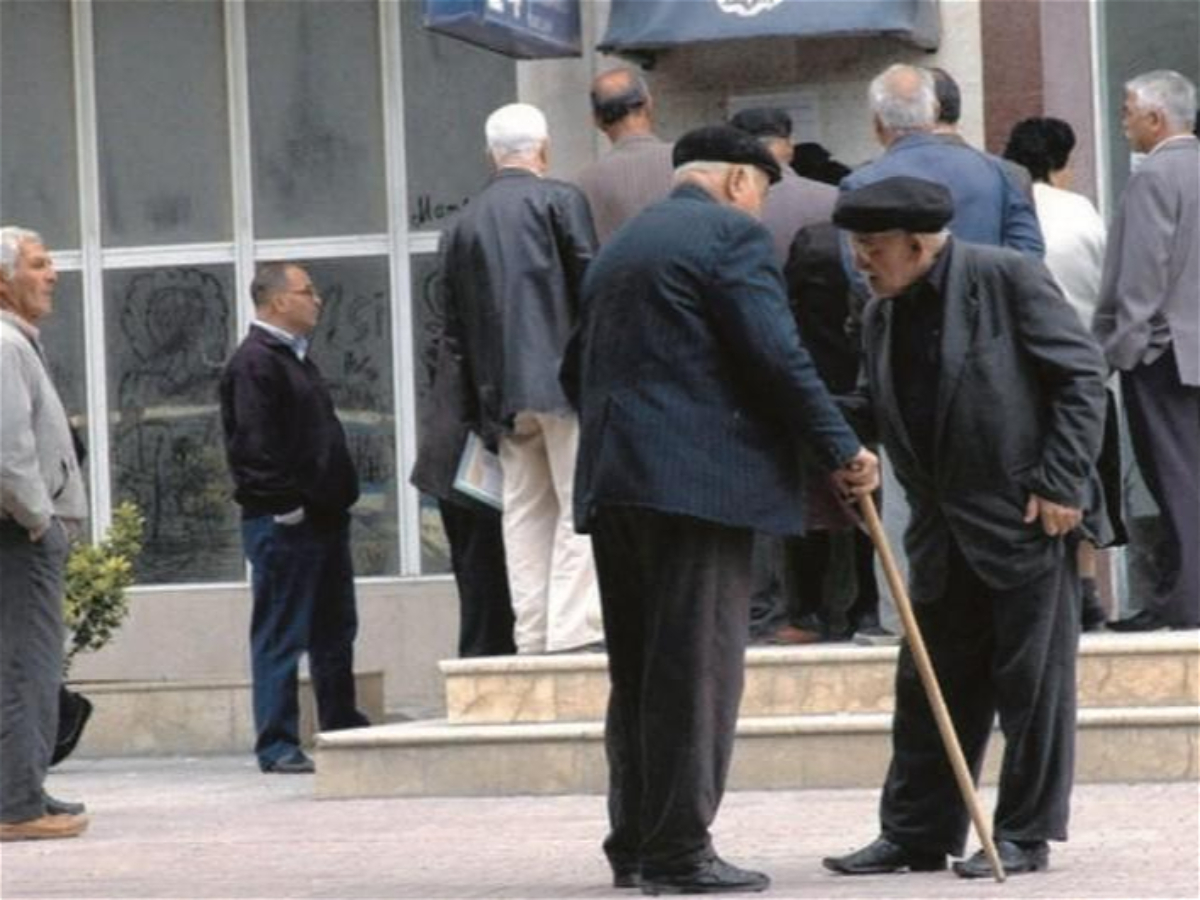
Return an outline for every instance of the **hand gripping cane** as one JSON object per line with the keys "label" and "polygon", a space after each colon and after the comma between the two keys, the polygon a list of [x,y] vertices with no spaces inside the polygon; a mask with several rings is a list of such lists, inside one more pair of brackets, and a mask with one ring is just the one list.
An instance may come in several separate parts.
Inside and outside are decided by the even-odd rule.
{"label": "hand gripping cane", "polygon": [[912,608],[911,602],[895,561],[872,497],[868,493],[859,500],[870,535],[882,562],[890,589],[902,621],[905,635],[952,767],[957,783],[997,882],[1005,882],[1006,874],[993,840],[989,824],[984,814],[975,791],[973,780],[969,771]]}

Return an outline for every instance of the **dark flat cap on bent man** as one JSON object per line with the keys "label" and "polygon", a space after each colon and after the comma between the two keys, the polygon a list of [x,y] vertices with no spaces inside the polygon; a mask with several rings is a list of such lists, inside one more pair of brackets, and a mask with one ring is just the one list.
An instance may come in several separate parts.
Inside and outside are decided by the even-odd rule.
{"label": "dark flat cap on bent man", "polygon": [[878,465],[838,412],[798,338],[769,234],[755,218],[779,165],[756,139],[727,127],[691,131],[675,145],[676,187],[670,196],[627,223],[597,255],[584,280],[581,325],[564,364],[563,380],[582,417],[575,500],[576,527],[591,534],[600,585],[612,688],[606,730],[611,831],[604,845],[617,886],[639,886],[647,894],[758,891],[770,884],[767,876],[724,863],[714,850],[709,832],[724,790],[741,693],[748,624],[750,549],[754,530],[793,535],[803,530],[799,453],[806,447],[848,494],[867,493],[878,483]]}
{"label": "dark flat cap on bent man", "polygon": [[[849,231],[854,260],[875,294],[864,310],[862,401],[911,503],[912,514],[905,538],[915,612],[971,770],[978,773],[996,715],[1006,738],[993,829],[1001,859],[1009,875],[1046,869],[1050,840],[1065,841],[1074,768],[1076,660],[1079,625],[1075,546],[1080,537],[1108,540],[1108,524],[1095,465],[1103,435],[1105,366],[1100,351],[1042,263],[1031,255],[957,241],[943,230],[953,211],[950,192],[940,184],[897,175],[842,194],[833,222]],[[826,868],[848,875],[939,869],[964,850],[969,821],[907,644],[897,666],[892,759],[883,790],[880,837],[853,853],[825,859]],[[991,877],[991,867],[982,851],[953,867],[961,877]]]}

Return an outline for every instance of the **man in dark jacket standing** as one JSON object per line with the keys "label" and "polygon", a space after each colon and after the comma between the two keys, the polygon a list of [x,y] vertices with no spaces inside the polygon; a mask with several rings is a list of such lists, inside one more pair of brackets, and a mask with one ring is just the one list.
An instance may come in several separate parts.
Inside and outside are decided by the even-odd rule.
{"label": "man in dark jacket standing", "polygon": [[730,127],[691,131],[675,145],[676,189],[632,220],[602,250],[586,276],[580,335],[564,369],[564,379],[580,410],[582,426],[575,504],[576,526],[592,534],[600,582],[611,685],[606,731],[611,831],[604,845],[618,887],[640,884],[645,894],[764,890],[769,878],[725,863],[715,854],[708,831],[724,791],[741,693],[748,622],[750,546],[754,530],[785,534],[802,531],[801,446],[813,452],[825,470],[838,471],[845,490],[864,493],[877,485],[877,460],[860,443],[833,404],[796,334],[769,232],[757,220],[770,181],[779,180],[779,164],[754,138]]}
{"label": "man in dark jacket standing", "polygon": [[244,548],[252,567],[253,607],[251,637],[254,712],[257,735],[255,751],[262,772],[291,774],[313,772],[313,762],[300,750],[296,668],[301,654],[308,653],[320,728],[327,731],[370,724],[356,706],[352,658],[357,619],[349,535],[349,510],[358,497],[357,477],[329,391],[308,353],[309,338],[317,323],[322,302],[306,271],[296,264],[278,263],[261,265],[250,288],[257,318],[225,369],[219,389],[228,463],[235,483],[235,498],[242,508]]}
{"label": "man in dark jacket standing", "polygon": [[445,236],[442,266],[445,313],[444,347],[462,389],[462,411],[467,424],[489,447],[497,447],[503,476],[503,529],[508,578],[515,617],[514,636],[518,654],[575,651],[600,639],[599,602],[590,540],[574,531],[571,515],[578,422],[557,379],[563,352],[578,318],[580,283],[597,245],[585,195],[573,185],[543,177],[548,167],[548,128],[542,112],[527,104],[509,104],[491,113],[484,129],[496,174],[458,217]]}
{"label": "man in dark jacket standing", "polygon": [[[1013,251],[956,241],[944,230],[956,209],[949,189],[930,181],[900,175],[841,194],[833,222],[850,232],[855,261],[873,291],[863,319],[863,388],[876,428],[912,507],[905,539],[915,611],[969,767],[978,775],[996,716],[1006,740],[994,818],[997,851],[1010,875],[1046,869],[1050,840],[1065,840],[1074,767],[1075,669],[1080,617],[1074,546],[1079,534],[1102,541],[1109,537],[1096,470],[1105,413],[1105,365],[1099,350],[1040,260]],[[883,790],[880,837],[856,852],[824,860],[826,868],[848,875],[945,869],[947,856],[963,853],[969,820],[907,644],[897,666],[892,760]],[[991,866],[982,851],[953,867],[962,878],[991,877]]]}

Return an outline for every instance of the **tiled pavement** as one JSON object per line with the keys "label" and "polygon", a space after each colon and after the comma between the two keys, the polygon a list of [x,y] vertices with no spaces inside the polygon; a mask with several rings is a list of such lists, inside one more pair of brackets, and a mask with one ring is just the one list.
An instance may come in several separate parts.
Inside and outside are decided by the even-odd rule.
{"label": "tiled pavement", "polygon": [[[605,827],[604,803],[599,797],[313,801],[311,776],[261,776],[248,758],[69,760],[49,781],[53,794],[87,801],[92,815],[91,832],[78,840],[3,845],[0,849],[0,898],[273,898],[592,898],[639,895],[611,890],[598,844]],[[877,790],[736,793],[727,796],[715,829],[719,849],[732,861],[766,870],[775,880],[769,898],[1200,898],[1200,784],[1083,785],[1076,790],[1072,842],[1055,846],[1050,873],[1011,878],[1006,884],[964,882],[947,873],[841,879],[823,871],[820,856],[850,849],[875,835]]]}

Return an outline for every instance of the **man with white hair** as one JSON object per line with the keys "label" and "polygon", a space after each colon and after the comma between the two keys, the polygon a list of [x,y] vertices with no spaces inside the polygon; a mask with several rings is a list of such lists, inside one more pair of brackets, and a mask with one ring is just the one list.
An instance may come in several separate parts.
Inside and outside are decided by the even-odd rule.
{"label": "man with white hair", "polygon": [[[964,143],[948,143],[935,134],[938,106],[933,75],[925,68],[896,63],[874,78],[868,90],[876,137],[887,150],[883,156],[849,174],[841,184],[842,191],[850,191],[893,176],[911,176],[939,182],[948,188],[954,201],[954,215],[947,227],[955,237],[974,243],[1006,247],[1042,256],[1045,246],[1032,203],[1009,178],[998,160]],[[847,254],[847,269],[854,272]]]}
{"label": "man with white hair", "polygon": [[486,122],[487,147],[496,173],[457,218],[443,237],[442,275],[445,321],[439,352],[450,357],[440,368],[460,379],[463,420],[489,447],[498,448],[503,477],[503,537],[515,621],[514,638],[518,654],[560,652],[585,648],[601,640],[598,591],[589,538],[575,534],[571,513],[579,424],[557,380],[563,352],[578,317],[581,280],[597,244],[585,194],[572,185],[545,177],[549,146],[546,119],[536,107],[512,103],[493,112]]}
{"label": "man with white hair", "polygon": [[1127,83],[1123,112],[1124,130],[1133,150],[1147,155],[1128,182],[1110,233],[1100,296],[1092,327],[1112,368],[1119,370],[1134,452],[1150,492],[1159,506],[1164,533],[1155,592],[1140,613],[1109,625],[1116,631],[1146,631],[1164,628],[1193,629],[1200,627],[1200,142],[1191,132],[1197,106],[1195,86],[1178,72],[1163,70],[1142,74]]}
{"label": "man with white hair", "polygon": [[66,414],[48,372],[37,325],[51,311],[57,278],[53,262],[39,235],[24,228],[0,227],[0,537],[0,841],[65,838],[80,835],[89,824],[80,804],[65,804],[48,796],[43,788],[57,734],[64,640],[63,605],[65,569],[71,538],[79,533],[87,511],[86,497]]}

